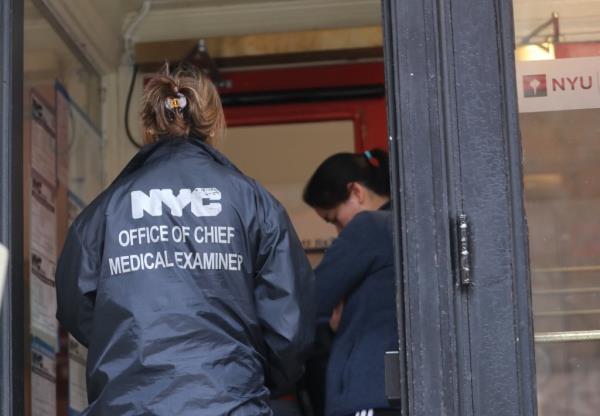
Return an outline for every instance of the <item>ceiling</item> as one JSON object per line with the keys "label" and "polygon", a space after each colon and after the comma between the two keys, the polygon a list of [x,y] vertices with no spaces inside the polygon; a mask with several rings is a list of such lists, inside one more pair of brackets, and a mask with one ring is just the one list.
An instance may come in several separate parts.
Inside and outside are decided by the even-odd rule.
{"label": "ceiling", "polygon": [[[242,35],[261,33],[272,33],[371,26],[379,25],[381,17],[381,0],[153,0],[149,11],[134,32],[133,41],[140,42]],[[25,0],[26,49],[33,51],[67,51],[63,43],[54,33],[33,4],[40,4],[59,18],[62,27],[69,27],[83,50],[104,64],[105,69],[118,65],[123,55],[123,33],[138,14],[145,0]],[[541,24],[548,20],[553,12],[559,12],[562,41],[600,40],[600,0],[514,0],[514,7],[516,34],[516,40],[524,38]],[[541,41],[551,34],[551,28],[545,28],[534,41]]]}
{"label": "ceiling", "polygon": [[[152,0],[149,11],[137,26],[133,36],[133,42],[158,41],[267,33],[289,32],[310,30],[376,26],[380,24],[380,0],[159,0]],[[41,49],[60,50],[61,45],[40,13],[36,10],[36,6],[53,16],[77,41],[84,53],[93,54],[106,70],[119,64],[124,48],[123,35],[132,22],[137,18],[144,2],[143,0],[25,0],[25,26],[26,48],[37,51]]]}
{"label": "ceiling", "polygon": [[[235,0],[216,1],[212,0],[179,1],[175,0],[157,0],[151,7],[150,11],[136,32],[136,41],[150,41],[253,34],[258,33],[269,33],[368,26],[380,25],[380,0],[251,0],[247,1]],[[135,12],[130,12],[125,16],[124,23],[126,25],[135,17]]]}
{"label": "ceiling", "polygon": [[[150,13],[140,26],[136,40],[143,41],[166,40],[193,37],[229,35],[361,26],[380,25],[381,0],[176,0],[152,0]],[[600,38],[600,0],[513,0],[517,40],[525,36],[557,12],[561,21],[562,41],[594,40]],[[87,0],[93,4],[107,23],[116,29],[122,29],[139,11],[144,0]],[[550,33],[543,30],[540,36],[546,36]],[[159,22],[166,25],[159,26]]]}

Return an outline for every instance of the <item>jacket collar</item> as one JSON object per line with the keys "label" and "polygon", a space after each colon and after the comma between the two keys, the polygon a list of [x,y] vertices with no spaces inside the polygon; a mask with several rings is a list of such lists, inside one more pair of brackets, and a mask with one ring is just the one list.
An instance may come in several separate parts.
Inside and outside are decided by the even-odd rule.
{"label": "jacket collar", "polygon": [[240,172],[238,168],[230,161],[213,147],[205,142],[202,138],[196,137],[181,138],[163,137],[155,142],[142,147],[138,152],[130,161],[115,180],[115,182],[125,177],[134,172],[144,165],[153,156],[159,156],[164,149],[177,143],[188,143],[194,145],[203,153],[211,157],[214,161],[235,171]]}

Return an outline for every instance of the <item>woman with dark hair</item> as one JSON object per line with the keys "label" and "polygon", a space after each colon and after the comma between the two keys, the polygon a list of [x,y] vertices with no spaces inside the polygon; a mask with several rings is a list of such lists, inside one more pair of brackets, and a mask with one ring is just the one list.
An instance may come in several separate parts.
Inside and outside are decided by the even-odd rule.
{"label": "woman with dark hair", "polygon": [[395,415],[399,413],[389,405],[385,397],[384,374],[384,353],[398,348],[398,341],[395,309],[394,265],[388,158],[387,153],[381,150],[371,150],[360,154],[341,153],[331,156],[320,165],[307,184],[303,198],[323,219],[336,227],[340,235],[326,252],[322,261],[315,271],[319,324],[329,324],[335,335],[327,367],[325,394],[325,415],[330,416],[366,416]]}
{"label": "woman with dark hair", "polygon": [[225,124],[218,92],[208,78],[195,71],[178,71],[171,75],[167,70],[149,77],[143,96],[142,121],[146,143],[114,182],[72,223],[56,272],[58,319],[88,350],[87,381],[89,405],[83,415],[229,415],[244,416],[273,415],[269,403],[270,393],[290,391],[301,374],[304,354],[312,343],[314,326],[313,275],[301,245],[283,207],[257,183],[244,175],[210,145]]}

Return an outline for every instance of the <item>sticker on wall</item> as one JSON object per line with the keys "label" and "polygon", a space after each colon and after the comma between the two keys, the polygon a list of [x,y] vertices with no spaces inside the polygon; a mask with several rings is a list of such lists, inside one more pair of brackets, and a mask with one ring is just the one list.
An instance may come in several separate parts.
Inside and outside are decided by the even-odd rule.
{"label": "sticker on wall", "polygon": [[36,193],[32,193],[30,208],[30,228],[31,248],[49,259],[57,259],[56,224],[56,214],[54,210],[54,200],[51,204],[39,197]]}
{"label": "sticker on wall", "polygon": [[69,416],[75,416],[81,414],[87,406],[86,369],[87,349],[78,342],[69,334]]}
{"label": "sticker on wall", "polygon": [[56,143],[54,138],[46,126],[34,119],[31,125],[31,169],[45,179],[53,188],[56,184]]}
{"label": "sticker on wall", "polygon": [[600,108],[600,57],[592,57],[590,58],[576,58],[534,61],[523,61],[517,62],[516,68],[519,109],[521,113],[571,110]]}
{"label": "sticker on wall", "polygon": [[32,97],[31,108],[31,114],[32,118],[40,124],[44,126],[52,136],[55,134],[56,120],[55,114],[48,103],[44,100],[39,92],[32,90],[31,99]]}
{"label": "sticker on wall", "polygon": [[31,416],[51,416],[56,415],[56,361],[54,353],[43,344],[34,338],[32,342],[31,351]]}
{"label": "sticker on wall", "polygon": [[55,263],[32,250],[30,257],[30,291],[31,323],[31,334],[44,342],[51,349],[55,351],[59,350],[58,339],[58,322],[55,316],[57,307],[56,298],[54,277],[55,273]]}

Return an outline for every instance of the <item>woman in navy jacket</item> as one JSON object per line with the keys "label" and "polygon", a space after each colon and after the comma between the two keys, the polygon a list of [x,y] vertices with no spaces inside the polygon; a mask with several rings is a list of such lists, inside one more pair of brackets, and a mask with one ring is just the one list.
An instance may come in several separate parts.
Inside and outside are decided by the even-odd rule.
{"label": "woman in navy jacket", "polygon": [[327,251],[322,261],[315,271],[319,323],[328,324],[336,332],[330,354],[326,377],[325,412],[327,416],[367,415],[372,416],[400,414],[388,404],[385,397],[384,378],[384,353],[398,348],[398,341],[395,308],[394,270],[389,178],[387,153],[378,149],[359,154],[342,153],[331,156],[320,165],[308,183],[304,193],[304,200],[326,221],[336,226],[339,236]]}
{"label": "woman in navy jacket", "polygon": [[238,170],[209,144],[223,123],[223,112],[215,86],[199,72],[180,71],[150,76],[145,86],[142,116],[147,145],[141,149],[115,181],[73,222],[57,268],[58,320],[88,349],[87,382],[89,405],[83,415],[272,416],[268,395],[290,390],[302,373],[303,356],[313,342],[313,273],[284,208],[264,188]]}

